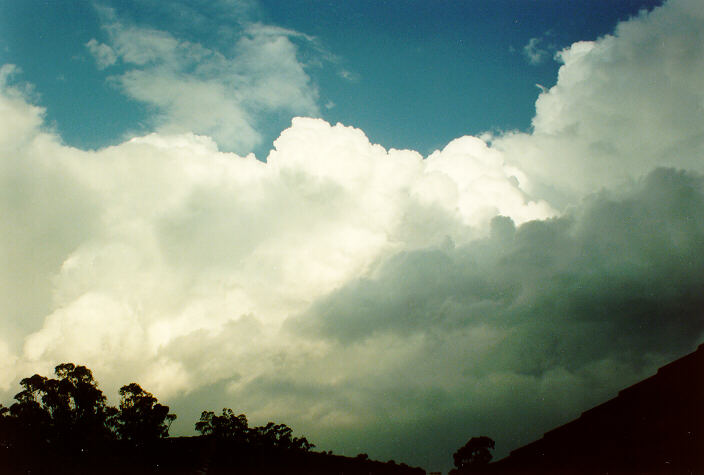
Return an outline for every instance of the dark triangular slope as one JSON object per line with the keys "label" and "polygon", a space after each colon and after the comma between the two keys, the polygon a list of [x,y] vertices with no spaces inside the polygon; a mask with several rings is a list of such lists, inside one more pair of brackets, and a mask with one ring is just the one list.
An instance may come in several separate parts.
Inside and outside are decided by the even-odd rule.
{"label": "dark triangular slope", "polygon": [[542,472],[571,473],[704,473],[704,343],[695,351],[659,369],[655,375],[619,392],[617,397],[584,412],[579,418],[546,433],[541,439],[512,451],[509,456],[490,465],[491,473],[538,473]]}

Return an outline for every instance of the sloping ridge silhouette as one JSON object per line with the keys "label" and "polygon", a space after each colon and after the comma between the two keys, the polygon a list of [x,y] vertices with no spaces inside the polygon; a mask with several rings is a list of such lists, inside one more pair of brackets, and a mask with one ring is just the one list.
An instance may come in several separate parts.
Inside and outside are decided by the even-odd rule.
{"label": "sloping ridge silhouette", "polygon": [[695,351],[660,368],[656,374],[619,392],[617,397],[584,412],[579,418],[545,433],[542,438],[512,451],[508,456],[487,466],[487,473],[683,473],[704,473],[704,343]]}

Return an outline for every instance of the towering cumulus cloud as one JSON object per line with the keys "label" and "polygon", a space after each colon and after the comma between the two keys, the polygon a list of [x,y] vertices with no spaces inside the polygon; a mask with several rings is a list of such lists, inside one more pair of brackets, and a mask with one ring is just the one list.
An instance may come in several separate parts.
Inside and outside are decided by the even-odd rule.
{"label": "towering cumulus cloud", "polygon": [[519,134],[500,138],[495,146],[507,153],[512,162],[520,166],[545,193],[548,189],[562,193],[578,192],[584,193],[606,186],[618,185],[625,180],[649,172],[654,166],[671,166],[704,171],[702,132],[700,125],[704,119],[704,90],[701,86],[701,79],[704,75],[704,11],[697,0],[668,2],[662,7],[618,25],[614,34],[592,42],[577,42],[557,55],[563,63],[556,85],[539,96],[533,121],[534,131],[530,134]]}
{"label": "towering cumulus cloud", "polygon": [[[70,148],[43,126],[43,112],[23,95],[12,65],[0,69],[0,254],[0,389],[4,402],[12,396],[19,378],[69,360],[90,366],[108,393],[134,379],[169,403],[181,417],[174,431],[188,433],[199,410],[230,406],[257,420],[284,420],[322,447],[425,465],[445,463],[470,434],[490,433],[506,450],[535,436],[703,341],[704,221],[704,9],[699,1],[675,1],[619,25],[613,35],[573,45],[559,54],[562,65],[556,85],[539,96],[533,132],[458,138],[430,156],[373,145],[361,130],[312,118],[297,118],[281,133],[265,162],[220,151],[258,140],[247,102],[219,103],[193,133],[178,112],[184,98],[173,95],[181,60],[203,54],[216,73],[226,67],[217,54],[151,31],[132,31],[114,22],[109,45],[92,41],[88,46],[106,69],[121,60],[131,66],[115,80],[133,97],[146,97],[165,112],[154,133],[94,152]],[[286,55],[294,33],[258,26],[236,47],[242,58],[264,48]],[[299,108],[317,110],[304,72],[289,64]],[[289,107],[244,85],[227,83],[220,92]],[[217,81],[210,73],[188,83],[196,91],[201,81]],[[159,60],[134,55],[160,48]],[[222,118],[232,115],[231,129],[220,129]],[[291,79],[265,73],[272,81]]]}

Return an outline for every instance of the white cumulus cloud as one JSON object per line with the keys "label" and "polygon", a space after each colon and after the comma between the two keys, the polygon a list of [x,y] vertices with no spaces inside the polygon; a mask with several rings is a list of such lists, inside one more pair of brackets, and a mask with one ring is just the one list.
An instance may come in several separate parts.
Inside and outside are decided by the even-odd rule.
{"label": "white cumulus cloud", "polygon": [[562,63],[556,85],[540,95],[537,101],[532,133],[510,135],[495,141],[494,146],[508,154],[510,162],[523,170],[543,192],[551,194],[554,204],[566,193],[581,193],[616,184],[648,172],[656,165],[665,165],[704,171],[702,156],[704,152],[700,123],[704,122],[704,91],[700,79],[704,74],[704,12],[699,1],[675,1],[619,25],[614,34],[592,42],[578,42],[558,53]]}
{"label": "white cumulus cloud", "polygon": [[254,24],[247,28],[227,54],[160,31],[112,21],[107,44],[125,68],[112,79],[130,96],[155,107],[157,132],[93,152],[68,147],[43,125],[43,114],[13,82],[13,66],[0,68],[0,250],[0,389],[4,402],[12,396],[19,378],[68,360],[89,366],[112,397],[118,385],[137,380],[180,414],[173,430],[186,434],[201,410],[230,406],[258,421],[283,420],[324,449],[368,451],[374,457],[446,463],[471,430],[516,444],[527,441],[702,341],[701,289],[704,249],[704,133],[704,10],[700,2],[678,0],[619,25],[613,35],[565,48],[557,84],[539,96],[533,132],[459,138],[425,158],[413,150],[387,150],[370,142],[362,130],[313,118],[296,118],[275,142],[266,162],[220,149],[245,149],[259,139],[253,110],[316,112],[316,92],[296,55],[296,41],[309,41],[291,31]]}
{"label": "white cumulus cloud", "polygon": [[[203,370],[203,360],[184,367],[172,350],[174,342],[197,335],[215,335],[247,316],[261,332],[261,345],[247,347],[244,355],[281,344],[278,329],[281,322],[396,252],[450,241],[462,244],[482,233],[482,227],[499,212],[520,222],[548,217],[554,212],[545,202],[533,200],[518,186],[517,171],[507,166],[480,139],[462,138],[424,160],[417,152],[386,149],[370,143],[361,130],[300,117],[277,139],[266,163],[218,150],[214,142],[205,136],[152,134],[92,153],[63,146],[58,138],[39,129],[37,121],[28,121],[15,137],[25,137],[20,144],[9,142],[15,153],[4,155],[4,178],[8,184],[3,206],[8,230],[3,248],[11,260],[4,278],[12,291],[3,302],[11,316],[5,323],[24,344],[20,352],[38,368],[63,360],[85,361],[95,369],[150,379],[152,365],[170,367],[194,388],[227,377]],[[23,101],[16,90],[6,87],[2,97],[17,109],[17,116],[41,117],[41,111]],[[160,385],[165,396],[183,393],[187,385]],[[31,279],[17,281],[17,270],[30,265]]]}

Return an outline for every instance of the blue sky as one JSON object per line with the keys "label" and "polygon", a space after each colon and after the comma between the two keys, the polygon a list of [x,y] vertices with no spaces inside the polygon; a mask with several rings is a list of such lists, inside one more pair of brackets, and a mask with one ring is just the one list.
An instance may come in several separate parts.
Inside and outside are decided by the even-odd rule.
{"label": "blue sky", "polygon": [[[315,37],[315,44],[299,43],[298,53],[318,91],[319,117],[364,129],[372,141],[388,147],[415,149],[426,155],[459,135],[515,129],[527,130],[535,111],[534,104],[539,92],[537,85],[553,86],[559,66],[552,58],[555,52],[579,40],[590,40],[611,32],[617,22],[657,5],[657,1],[600,1],[568,2],[544,1],[470,1],[441,3],[426,1],[359,1],[236,2],[238,6],[190,2],[185,5],[204,14],[196,22],[188,12],[154,2],[118,2],[112,5],[120,19],[143,27],[167,31],[180,38],[226,52],[245,24],[258,22],[282,27]],[[111,6],[110,2],[44,2],[31,0],[1,2],[0,62],[16,64],[23,71],[19,78],[34,85],[37,103],[47,108],[47,118],[69,145],[85,148],[98,148],[118,142],[128,134],[149,132],[149,111],[145,104],[130,100],[106,79],[116,71],[98,70],[85,45],[90,39],[106,40],[97,6]],[[297,111],[269,116],[259,125],[265,137],[253,150],[239,149],[240,153],[255,151],[260,159],[265,158],[273,140]],[[523,50],[535,38],[537,61],[533,65]]]}
{"label": "blue sky", "polygon": [[704,135],[704,5],[700,0],[636,1],[286,1],[248,0],[186,1],[45,2],[0,0],[0,404],[10,404],[21,378],[68,361],[88,365],[113,404],[120,386],[135,380],[178,413],[171,434],[190,435],[201,411],[230,407],[257,425],[272,420],[287,423],[322,449],[448,471],[455,450],[476,434],[493,437],[498,457],[576,416],[704,342]]}

